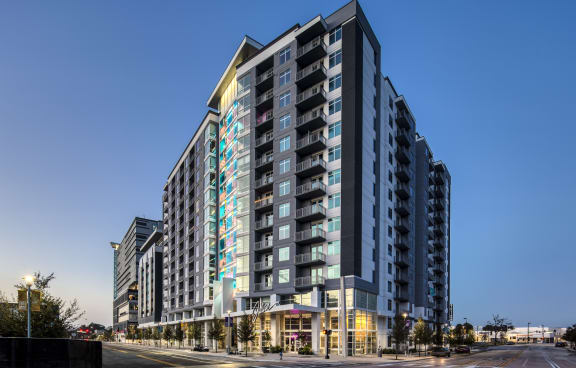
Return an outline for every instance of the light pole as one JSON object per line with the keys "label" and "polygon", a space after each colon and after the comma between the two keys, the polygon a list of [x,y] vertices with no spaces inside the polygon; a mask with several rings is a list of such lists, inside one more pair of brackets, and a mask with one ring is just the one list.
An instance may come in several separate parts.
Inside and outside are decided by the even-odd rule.
{"label": "light pole", "polygon": [[31,275],[27,275],[24,277],[25,283],[27,286],[27,338],[31,338],[31,286],[33,285],[35,278]]}
{"label": "light pole", "polygon": [[[406,312],[402,313],[402,314],[404,326],[404,329],[407,330],[409,329],[407,327],[406,324],[407,313]],[[406,332],[405,338],[402,340],[406,340],[408,335]],[[405,351],[405,355],[407,355],[407,348]],[[406,342],[404,341],[403,341],[404,343]]]}
{"label": "light pole", "polygon": [[228,343],[227,350],[229,354],[231,350],[232,339],[230,327],[231,327],[231,320],[230,316],[231,312],[229,309],[227,312],[228,317],[227,319],[228,337]]}
{"label": "light pole", "polygon": [[527,342],[529,345],[530,341],[530,324],[532,323],[528,322],[527,337]]}

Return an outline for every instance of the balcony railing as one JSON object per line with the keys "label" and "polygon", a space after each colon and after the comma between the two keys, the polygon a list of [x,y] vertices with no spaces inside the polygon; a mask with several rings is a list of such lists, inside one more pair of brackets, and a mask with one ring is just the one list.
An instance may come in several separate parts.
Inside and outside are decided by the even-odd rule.
{"label": "balcony railing", "polygon": [[266,143],[270,142],[273,140],[274,136],[273,132],[267,132],[262,136],[256,139],[255,142],[255,146],[259,146]]}
{"label": "balcony railing", "polygon": [[297,53],[297,57],[300,57],[312,50],[319,47],[324,49],[325,50],[326,50],[326,46],[323,40],[323,36],[319,36],[302,46],[298,48]]}
{"label": "balcony railing", "polygon": [[273,268],[273,261],[271,260],[265,260],[267,261],[256,262],[254,263],[254,267],[255,271],[260,271],[269,270]]}
{"label": "balcony railing", "polygon": [[325,146],[326,144],[326,139],[320,132],[316,132],[308,135],[298,140],[296,144],[296,149],[299,150],[305,147],[313,144],[318,143]]}
{"label": "balcony railing", "polygon": [[307,159],[301,162],[297,163],[296,168],[296,173],[302,172],[315,167],[319,167],[325,169],[326,167],[326,163],[323,159],[319,158],[315,158],[311,159]]}
{"label": "balcony railing", "polygon": [[308,128],[311,130],[318,128],[326,124],[326,116],[324,112],[323,113],[323,108],[318,108],[307,112],[297,117],[296,127],[301,129]]}
{"label": "balcony railing", "polygon": [[325,193],[326,191],[326,186],[325,184],[321,182],[316,181],[314,182],[309,182],[296,187],[296,196],[301,196],[318,191],[319,193],[321,192]]}
{"label": "balcony railing", "polygon": [[303,264],[319,262],[325,262],[326,260],[326,256],[324,253],[318,252],[314,252],[316,253],[311,253],[297,254],[295,258],[295,264]]}
{"label": "balcony railing", "polygon": [[324,230],[315,228],[316,229],[310,229],[297,232],[296,231],[295,237],[295,241],[298,242],[312,241],[318,239],[325,239],[326,235],[326,234]]}
{"label": "balcony railing", "polygon": [[264,291],[271,290],[273,286],[272,283],[256,283],[255,286],[255,291]]}
{"label": "balcony railing", "polygon": [[263,229],[274,226],[273,225],[273,219],[271,218],[267,218],[269,219],[265,219],[257,221],[256,220],[255,227],[257,230],[262,229]]}
{"label": "balcony railing", "polygon": [[257,85],[266,80],[269,78],[273,77],[274,74],[273,69],[274,68],[271,68],[256,77],[256,85]]}
{"label": "balcony railing", "polygon": [[326,213],[326,208],[323,206],[316,204],[313,205],[304,207],[296,210],[296,219],[300,219],[314,217],[325,217]]}
{"label": "balcony railing", "polygon": [[256,105],[259,105],[264,102],[274,97],[273,89],[271,89],[263,93],[256,98]]}
{"label": "balcony railing", "polygon": [[324,285],[325,283],[325,278],[321,276],[307,276],[303,277],[297,277],[295,280],[295,287],[307,287],[319,285]]}
{"label": "balcony railing", "polygon": [[255,163],[255,167],[259,167],[272,162],[273,160],[273,155],[271,154],[269,154],[257,159]]}
{"label": "balcony railing", "polygon": [[255,250],[260,251],[258,250],[263,250],[272,248],[273,247],[273,243],[272,239],[266,239],[261,241],[255,242]]}
{"label": "balcony railing", "polygon": [[273,203],[273,198],[272,196],[268,196],[270,197],[262,198],[255,200],[255,209],[259,209],[267,207],[272,205]]}
{"label": "balcony railing", "polygon": [[273,176],[268,176],[270,177],[264,177],[256,180],[255,183],[255,187],[257,188],[261,187],[265,185],[268,185],[273,183]]}

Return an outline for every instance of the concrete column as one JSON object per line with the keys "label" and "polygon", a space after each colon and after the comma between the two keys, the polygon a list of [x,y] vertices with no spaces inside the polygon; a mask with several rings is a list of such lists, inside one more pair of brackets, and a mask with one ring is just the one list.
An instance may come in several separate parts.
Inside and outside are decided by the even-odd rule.
{"label": "concrete column", "polygon": [[271,339],[271,344],[272,346],[281,345],[280,340],[280,327],[279,329],[280,316],[276,313],[272,313],[271,316],[271,325],[270,329]]}
{"label": "concrete column", "polygon": [[386,348],[386,317],[382,316],[378,316],[377,319],[377,347]]}
{"label": "concrete column", "polygon": [[210,326],[210,321],[204,321],[204,334],[203,339],[204,337],[204,342],[202,345],[207,347],[209,346],[209,342],[208,333]]}
{"label": "concrete column", "polygon": [[320,313],[314,312],[312,314],[312,345],[311,347],[314,353],[318,353],[320,349],[320,340],[321,322],[321,318]]}

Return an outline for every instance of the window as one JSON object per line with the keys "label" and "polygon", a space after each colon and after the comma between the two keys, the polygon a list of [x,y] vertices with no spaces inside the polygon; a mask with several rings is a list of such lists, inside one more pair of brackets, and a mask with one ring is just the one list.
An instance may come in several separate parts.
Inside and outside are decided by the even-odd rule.
{"label": "window", "polygon": [[339,145],[331,147],[330,146],[328,153],[328,161],[331,162],[337,160],[341,158],[341,146]]}
{"label": "window", "polygon": [[280,95],[279,100],[279,107],[281,108],[286,106],[290,104],[291,96],[290,90]]}
{"label": "window", "polygon": [[245,76],[239,79],[238,78],[237,87],[237,94],[239,95],[246,91],[248,91],[250,88],[250,76],[249,74]]}
{"label": "window", "polygon": [[[387,304],[388,310],[391,311],[392,311],[392,301],[389,299],[388,298]],[[391,318],[389,318],[388,320],[389,324],[388,322],[388,328],[392,328],[391,323]],[[392,339],[388,339],[389,341]]]}
{"label": "window", "polygon": [[336,208],[340,207],[340,193],[336,193],[328,196],[328,207],[329,209]]}
{"label": "window", "polygon": [[387,290],[388,292],[392,292],[392,284],[389,280],[387,283]]}
{"label": "window", "polygon": [[387,268],[388,274],[390,274],[391,276],[392,272],[392,264],[390,263],[389,262]]}
{"label": "window", "polygon": [[340,217],[336,217],[328,219],[328,232],[339,231],[340,229]]}
{"label": "window", "polygon": [[290,203],[285,203],[280,205],[279,206],[279,217],[281,218],[286,217],[290,215]]}
{"label": "window", "polygon": [[341,122],[339,121],[329,125],[329,129],[328,133],[329,139],[340,135],[341,133]]}
{"label": "window", "polygon": [[290,47],[288,47],[280,51],[279,56],[279,61],[280,65],[284,64],[286,62],[290,59]]}
{"label": "window", "polygon": [[389,108],[392,109],[393,109],[393,101],[391,97],[392,96],[388,96],[389,98],[388,105],[389,103]]}
{"label": "window", "polygon": [[248,94],[238,99],[238,111],[248,111],[250,107],[250,95]]}
{"label": "window", "polygon": [[291,70],[289,69],[279,74],[279,85],[282,86],[286,84],[290,81],[291,77]]}
{"label": "window", "polygon": [[280,152],[283,152],[289,149],[290,147],[290,136],[286,136],[286,137],[281,138],[279,142],[279,148]]}
{"label": "window", "polygon": [[341,171],[342,170],[339,169],[329,172],[328,177],[328,185],[330,185],[339,184],[341,181]]}
{"label": "window", "polygon": [[328,242],[327,249],[327,251],[328,255],[336,255],[340,254],[340,241],[338,240],[339,241],[334,241]]}
{"label": "window", "polygon": [[393,253],[392,249],[392,245],[390,244],[388,244],[388,255],[391,256],[392,256],[392,251]]}
{"label": "window", "polygon": [[332,115],[336,113],[337,112],[341,111],[342,106],[341,101],[341,97],[337,97],[329,102],[329,115]]}
{"label": "window", "polygon": [[341,74],[339,74],[335,76],[330,78],[329,81],[329,90],[330,92],[341,87],[341,83],[342,79],[341,78]]}
{"label": "window", "polygon": [[338,50],[329,55],[329,68],[332,68],[337,65],[341,63],[342,59],[341,50]]}
{"label": "window", "polygon": [[278,271],[278,275],[279,279],[278,281],[280,284],[284,283],[288,283],[290,280],[289,273],[289,269],[282,269]]}
{"label": "window", "polygon": [[289,127],[291,123],[291,118],[290,114],[286,114],[282,116],[281,116],[279,120],[280,127],[280,131]]}
{"label": "window", "polygon": [[281,247],[283,248],[279,248],[278,259],[280,261],[288,261],[290,258],[290,247]]}
{"label": "window", "polygon": [[290,235],[290,225],[288,224],[289,225],[284,225],[279,227],[279,240],[281,240],[288,239]]}
{"label": "window", "polygon": [[280,161],[279,166],[279,173],[282,174],[283,174],[289,171],[290,169],[290,158]]}
{"label": "window", "polygon": [[338,27],[330,32],[329,37],[329,45],[331,45],[341,39],[342,35],[342,31],[341,27]]}
{"label": "window", "polygon": [[336,265],[331,265],[327,267],[327,278],[330,279],[336,279],[340,277],[340,265],[338,264]]}
{"label": "window", "polygon": [[283,196],[289,194],[290,190],[290,182],[288,179],[287,181],[281,182],[279,185],[279,196]]}

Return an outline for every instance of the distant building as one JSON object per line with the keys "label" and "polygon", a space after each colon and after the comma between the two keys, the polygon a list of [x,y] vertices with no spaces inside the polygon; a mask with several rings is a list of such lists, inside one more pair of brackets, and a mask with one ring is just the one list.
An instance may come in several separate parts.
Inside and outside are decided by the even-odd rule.
{"label": "distant building", "polygon": [[493,342],[496,338],[500,341],[507,341],[520,344],[525,343],[553,343],[561,339],[567,328],[538,326],[530,326],[530,328],[526,327],[516,327],[513,329],[502,335],[499,333],[497,334],[486,331],[482,331],[480,326],[476,330],[476,341],[483,342]]}
{"label": "distant building", "polygon": [[162,256],[163,234],[161,229],[156,229],[149,237],[140,249],[142,253],[138,266],[139,272],[138,322],[140,328],[148,327],[160,322],[162,310]]}
{"label": "distant building", "polygon": [[114,290],[113,313],[113,330],[118,333],[125,333],[130,325],[136,326],[138,322],[138,262],[142,254],[141,247],[152,233],[157,229],[162,229],[162,222],[138,217],[136,217],[132,222],[122,241],[119,243],[114,242],[110,243],[114,251]]}

